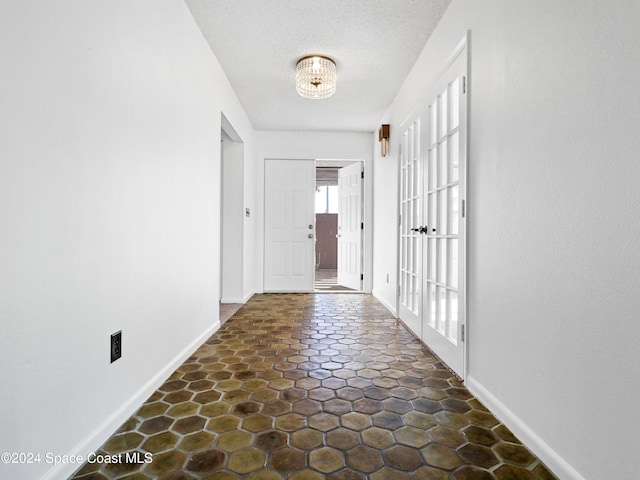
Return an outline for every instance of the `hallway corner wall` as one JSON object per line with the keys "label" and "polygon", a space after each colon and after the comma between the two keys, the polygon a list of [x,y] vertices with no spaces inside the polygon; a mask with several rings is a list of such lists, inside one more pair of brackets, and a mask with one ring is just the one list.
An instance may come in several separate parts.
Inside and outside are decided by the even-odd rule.
{"label": "hallway corner wall", "polygon": [[[373,269],[373,283],[372,294],[391,311],[394,315],[398,315],[396,294],[398,285],[397,274],[398,250],[397,237],[398,209],[397,211],[398,195],[398,147],[400,135],[398,126],[394,125],[391,134],[386,156],[382,157],[377,130],[370,138],[374,154],[373,161],[373,217],[374,234],[373,249],[374,264]],[[379,123],[389,124],[388,114]]]}
{"label": "hallway corner wall", "polygon": [[[218,325],[220,213],[220,115],[222,111],[245,141],[249,175],[253,174],[254,131],[229,83],[184,2],[178,0],[90,2],[71,0],[62,4],[26,0],[0,3],[0,146],[0,223],[2,230],[0,257],[0,376],[4,385],[0,391],[0,452],[40,452],[43,462],[25,465],[1,464],[1,478],[65,478],[79,466],[70,462],[56,466],[44,460],[45,453],[86,456],[97,448]],[[109,335],[122,329],[122,358],[110,364]]]}
{"label": "hallway corner wall", "polygon": [[[640,58],[637,54],[640,26],[640,4],[622,0],[613,7],[595,2],[530,2],[453,0],[389,110],[392,150],[399,143],[399,125],[425,98],[426,90],[464,35],[470,30],[468,212],[468,387],[535,452],[563,480],[635,479],[640,468],[633,418],[634,400],[640,396],[640,359],[638,351],[640,299],[635,288],[640,282],[640,251],[636,245],[640,232],[637,186],[640,176],[638,124],[640,92],[628,83],[640,75]],[[380,175],[392,175],[392,168],[382,159],[375,158],[377,184],[374,193],[376,228],[375,244],[379,246],[379,233],[396,225],[397,185],[384,186]],[[374,267],[383,275],[388,269],[387,248],[375,248]],[[381,295],[388,304],[396,301],[392,287]],[[379,290],[383,276],[377,273],[373,291]],[[386,244],[391,244],[391,235],[382,232]]]}

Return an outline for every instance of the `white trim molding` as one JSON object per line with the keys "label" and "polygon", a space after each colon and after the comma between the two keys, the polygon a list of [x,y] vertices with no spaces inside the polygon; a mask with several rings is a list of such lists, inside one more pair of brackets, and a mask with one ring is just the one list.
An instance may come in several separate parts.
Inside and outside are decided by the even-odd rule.
{"label": "white trim molding", "polygon": [[385,300],[376,290],[372,290],[371,294],[386,308],[391,312],[393,316],[397,318],[397,309]]}
{"label": "white trim molding", "polygon": [[587,480],[578,472],[548,444],[541,438],[521,419],[478,381],[472,375],[468,375],[465,381],[466,386],[473,395],[479,400],[503,423],[522,441],[525,446],[529,449],[557,476],[563,480]]}

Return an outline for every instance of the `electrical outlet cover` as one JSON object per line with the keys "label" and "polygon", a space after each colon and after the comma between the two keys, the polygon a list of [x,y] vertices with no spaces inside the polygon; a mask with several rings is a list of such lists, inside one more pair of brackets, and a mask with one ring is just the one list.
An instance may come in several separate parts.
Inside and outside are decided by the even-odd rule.
{"label": "electrical outlet cover", "polygon": [[110,342],[111,350],[111,363],[112,363],[121,357],[122,353],[122,331],[119,331],[111,335],[111,344]]}

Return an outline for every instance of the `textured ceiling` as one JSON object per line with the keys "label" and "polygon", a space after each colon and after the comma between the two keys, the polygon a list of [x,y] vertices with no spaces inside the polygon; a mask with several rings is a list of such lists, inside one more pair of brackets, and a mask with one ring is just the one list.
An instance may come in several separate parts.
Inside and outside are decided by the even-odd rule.
{"label": "textured ceiling", "polygon": [[[185,0],[188,6],[224,70],[255,128],[261,130],[374,131],[451,0]],[[305,100],[295,92],[295,66],[298,59],[309,54],[322,54],[336,61],[338,74],[337,92],[333,97],[323,100]]]}

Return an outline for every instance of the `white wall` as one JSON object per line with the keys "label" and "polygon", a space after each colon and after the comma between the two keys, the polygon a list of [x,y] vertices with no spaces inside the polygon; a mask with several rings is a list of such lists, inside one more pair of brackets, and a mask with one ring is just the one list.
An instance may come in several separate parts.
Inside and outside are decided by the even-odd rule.
{"label": "white wall", "polygon": [[[430,81],[468,28],[471,32],[470,71],[469,236],[469,344],[468,385],[542,457],[561,479],[636,479],[640,468],[637,433],[639,422],[633,410],[640,395],[639,315],[640,253],[636,243],[640,235],[640,207],[637,190],[640,180],[639,91],[633,84],[640,74],[640,4],[634,1],[594,2],[454,0],[391,107],[392,142],[399,142],[398,125],[422,98]],[[395,214],[395,206],[384,207],[396,194],[381,188],[381,176],[391,178],[393,169],[383,160],[375,159],[376,242]],[[391,237],[383,248],[376,248],[374,287],[391,304],[394,290],[379,283],[389,267],[386,256]]]}
{"label": "white wall", "polygon": [[[373,145],[374,156],[373,161],[373,256],[374,260],[372,282],[372,294],[388,308],[393,314],[397,316],[397,289],[398,281],[397,277],[398,261],[397,255],[398,195],[398,140],[400,136],[400,129],[398,124],[390,125],[390,142],[387,147],[387,156],[382,157],[378,131],[370,139]],[[389,125],[390,119],[388,114],[379,123]]]}
{"label": "white wall", "polygon": [[[0,377],[3,383],[0,392],[0,451],[85,455],[99,446],[197,345],[218,326],[220,187],[220,119],[222,111],[244,139],[249,155],[253,155],[253,130],[222,71],[182,0],[117,0],[109,2],[8,0],[0,3],[0,219],[2,246],[0,250]],[[56,470],[44,462],[29,466],[0,465],[0,478],[64,478],[78,467],[71,464]],[[123,330],[123,357],[115,363],[109,364],[109,335],[118,330]],[[245,167],[252,172],[254,157]]]}
{"label": "white wall", "polygon": [[372,161],[372,146],[369,133],[353,132],[258,131],[256,135],[257,154],[256,159],[256,169],[257,195],[259,207],[255,210],[260,217],[257,227],[258,243],[256,265],[258,271],[259,291],[263,290],[264,244],[264,210],[263,206],[264,192],[264,159],[303,159],[360,160],[364,162],[365,182],[364,192],[365,212],[364,221],[365,225],[364,234],[365,238],[364,247],[364,291],[371,292],[373,266],[372,257],[373,214],[372,209],[373,181],[369,179],[373,178]]}

